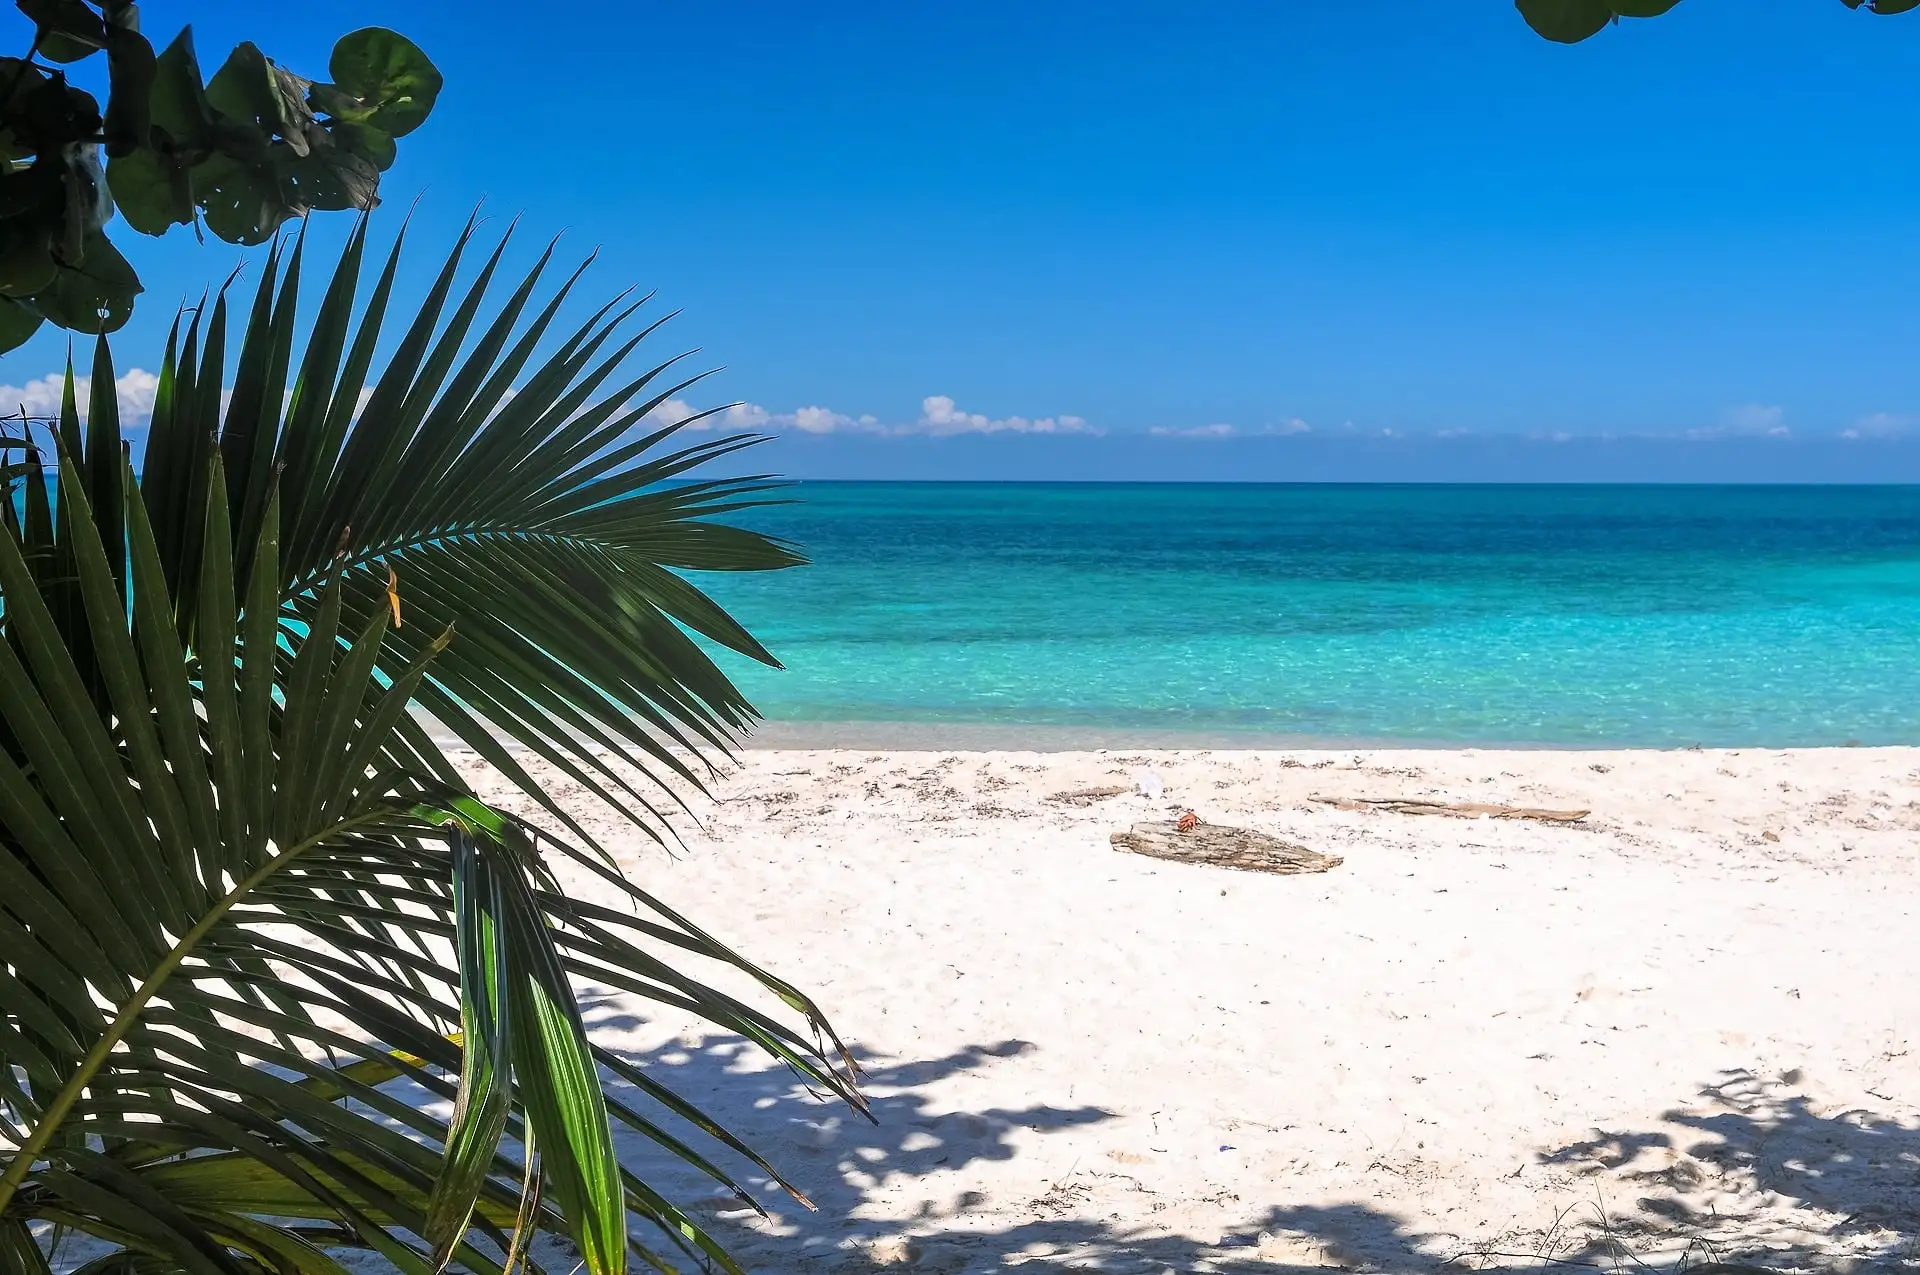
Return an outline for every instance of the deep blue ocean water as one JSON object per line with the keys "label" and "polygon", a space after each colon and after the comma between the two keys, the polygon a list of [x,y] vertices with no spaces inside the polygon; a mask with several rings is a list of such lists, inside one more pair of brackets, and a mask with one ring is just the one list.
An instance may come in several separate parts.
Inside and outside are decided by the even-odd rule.
{"label": "deep blue ocean water", "polygon": [[777,672],[728,661],[756,705],[775,723],[891,722],[1066,726],[1104,732],[1430,743],[1761,746],[1920,743],[1920,488],[976,484],[803,483],[798,505],[753,513],[750,524],[801,542],[814,563],[788,572],[701,578],[788,666]]}

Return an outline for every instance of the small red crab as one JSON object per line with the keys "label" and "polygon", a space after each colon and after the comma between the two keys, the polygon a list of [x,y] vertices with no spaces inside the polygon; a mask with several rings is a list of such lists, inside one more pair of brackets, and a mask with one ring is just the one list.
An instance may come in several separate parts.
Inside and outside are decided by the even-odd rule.
{"label": "small red crab", "polygon": [[1177,828],[1179,832],[1184,833],[1189,832],[1198,827],[1201,822],[1197,814],[1190,810],[1182,814],[1177,821]]}

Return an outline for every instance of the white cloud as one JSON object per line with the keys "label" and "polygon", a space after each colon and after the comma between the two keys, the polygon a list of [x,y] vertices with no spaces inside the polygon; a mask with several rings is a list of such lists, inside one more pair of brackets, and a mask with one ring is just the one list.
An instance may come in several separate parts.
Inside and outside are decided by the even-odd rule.
{"label": "white cloud", "polygon": [[1068,415],[1030,419],[1018,416],[995,418],[959,410],[951,396],[935,395],[922,399],[922,419],[900,432],[931,434],[938,436],[966,433],[1090,434],[1099,432],[1080,417]]}
{"label": "white cloud", "polygon": [[[818,435],[851,433],[896,436],[1016,433],[1023,434],[1097,434],[1102,432],[1078,416],[994,418],[961,410],[950,396],[936,395],[923,399],[920,419],[891,425],[870,414],[851,416],[823,406],[806,406],[790,412],[773,412],[758,404],[740,403],[688,425],[688,429],[728,431],[745,430],[789,431]],[[670,399],[649,413],[647,420],[661,424],[674,424],[694,416],[697,410],[683,400]]]}
{"label": "white cloud", "polygon": [[[737,403],[692,422],[687,428],[698,431],[789,430],[812,434],[856,432],[882,433],[888,431],[872,416],[851,417],[821,406],[806,406],[789,413],[774,413],[757,404]],[[669,399],[648,414],[647,421],[659,424],[675,424],[696,416],[700,410],[683,400]]]}
{"label": "white cloud", "polygon": [[698,410],[684,400],[670,398],[655,407],[643,417],[643,421],[656,427],[677,424],[691,417]]}
{"label": "white cloud", "polygon": [[1840,432],[1840,437],[1848,440],[1896,438],[1911,432],[1920,421],[1912,414],[1878,412],[1860,418],[1851,426]]}
{"label": "white cloud", "polygon": [[1227,423],[1214,423],[1200,426],[1181,427],[1153,426],[1148,431],[1151,435],[1165,437],[1215,439],[1235,436],[1238,432],[1234,425]]}
{"label": "white cloud", "polygon": [[1147,432],[1155,436],[1172,438],[1215,439],[1256,436],[1291,436],[1311,432],[1311,427],[1305,420],[1295,417],[1245,431],[1230,423],[1213,423],[1190,427],[1160,426],[1151,427]]}
{"label": "white cloud", "polygon": [[[64,374],[50,373],[22,385],[0,384],[0,416],[17,416],[23,409],[28,417],[58,417],[63,394]],[[144,369],[134,368],[115,379],[120,421],[123,430],[143,429],[149,426],[157,392],[158,376]],[[91,391],[91,377],[82,375],[75,378],[77,402],[81,419],[87,420]],[[374,386],[363,386],[359,392],[355,416],[364,409],[374,393]],[[220,410],[224,419],[234,391],[229,387],[222,390]],[[293,400],[290,389],[283,393],[282,412]],[[513,398],[515,391],[508,390],[500,406]]]}
{"label": "white cloud", "polygon": [[[23,385],[0,384],[0,415],[16,415],[23,411],[30,417],[58,417],[64,390],[64,374],[50,372]],[[133,368],[114,380],[122,428],[144,428],[150,421],[158,383],[157,375],[140,368]],[[76,392],[81,418],[86,419],[91,392],[90,376],[76,376]]]}
{"label": "white cloud", "polygon": [[854,418],[821,406],[806,406],[796,410],[791,417],[792,427],[802,432],[812,434],[824,434],[840,432],[874,432],[879,426],[878,420],[869,414]]}
{"label": "white cloud", "polygon": [[1787,437],[1790,432],[1784,420],[1784,410],[1782,406],[1751,403],[1729,408],[1723,411],[1718,425],[1709,428],[1688,430],[1683,433],[1684,438],[1696,440],[1737,437]]}

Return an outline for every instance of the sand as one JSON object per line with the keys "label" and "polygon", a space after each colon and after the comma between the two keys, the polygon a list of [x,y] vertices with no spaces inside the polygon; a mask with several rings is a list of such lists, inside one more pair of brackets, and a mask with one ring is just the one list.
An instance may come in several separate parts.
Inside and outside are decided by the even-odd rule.
{"label": "sand", "polygon": [[[812,1214],[766,1189],[764,1222],[630,1141],[631,1161],[709,1218],[752,1269],[1222,1269],[1534,1267],[1544,1256],[1611,1267],[1746,1256],[1784,1267],[1905,1263],[1920,1229],[1920,1058],[1909,1041],[1920,984],[1920,748],[1785,752],[749,752],[678,825],[685,843],[671,855],[582,806],[646,886],[818,997],[863,1059],[878,1125],[815,1098],[733,1040],[612,995],[591,997],[596,1028],[764,1148],[819,1204]],[[1113,830],[1191,809],[1208,821],[1264,829],[1345,858],[1327,875],[1272,877],[1146,859],[1109,848]],[[1333,810],[1311,795],[1413,796],[1592,809],[1576,826]],[[1145,770],[1165,788],[1075,807],[1046,800],[1059,790],[1130,782]]]}

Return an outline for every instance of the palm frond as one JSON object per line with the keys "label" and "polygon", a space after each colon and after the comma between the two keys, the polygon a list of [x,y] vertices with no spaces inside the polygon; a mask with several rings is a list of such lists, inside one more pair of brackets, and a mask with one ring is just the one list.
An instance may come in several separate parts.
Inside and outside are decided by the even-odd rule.
{"label": "palm frond", "polygon": [[[298,489],[291,464],[257,459],[306,445],[286,430],[190,442],[221,368],[180,354],[224,345],[220,302],[201,347],[196,317],[165,365],[166,442],[141,483],[124,454],[111,395],[94,397],[84,433],[72,397],[52,436],[58,499],[48,501],[40,452],[27,453],[0,534],[0,1256],[12,1271],[45,1268],[29,1224],[48,1222],[108,1247],[95,1270],[340,1275],[332,1247],[375,1251],[404,1272],[504,1272],[535,1230],[570,1235],[594,1275],[625,1271],[630,1253],[668,1270],[670,1252],[736,1270],[697,1223],[614,1158],[615,1121],[740,1192],[699,1141],[762,1161],[714,1119],[588,1039],[573,988],[588,979],[691,1013],[760,1044],[818,1086],[861,1104],[818,1007],[634,886],[592,852],[501,816],[452,783],[409,710],[468,687],[477,721],[583,722],[630,742],[640,728],[618,718],[626,696],[689,730],[725,698],[675,617],[726,631],[661,563],[717,498],[651,481],[633,493],[519,533],[477,531],[457,519],[400,547],[309,551],[344,455],[377,436],[362,421]],[[268,350],[247,397],[277,402],[296,293],[285,277],[250,322],[246,346]],[[523,679],[591,648],[607,708],[586,709]],[[745,970],[785,1008],[773,1015],[710,988],[682,971],[688,957]],[[611,908],[563,892],[549,858],[598,874],[628,906]],[[337,404],[307,408],[304,371],[288,413],[325,435]],[[385,566],[403,563],[406,628],[395,628]],[[417,375],[381,377],[404,414],[431,357]],[[594,632],[554,651],[530,642],[568,624]],[[489,600],[505,587],[525,587],[554,615],[534,625],[535,603]],[[595,516],[631,520],[628,540],[588,534]],[[607,1094],[602,1067],[634,1083],[640,1102]],[[448,1120],[422,1108],[403,1085],[453,1102]],[[113,384],[104,342],[94,358],[94,385]],[[463,472],[456,456],[433,461],[440,481]],[[385,496],[368,508],[391,521],[402,502]],[[665,1244],[633,1237],[632,1221],[648,1221]]]}
{"label": "palm frond", "polygon": [[[802,561],[794,548],[717,520],[778,498],[766,476],[708,479],[700,470],[759,440],[734,436],[681,443],[677,427],[653,428],[647,414],[700,378],[676,374],[678,356],[627,366],[664,319],[637,327],[643,302],[611,301],[566,330],[559,319],[586,265],[540,293],[557,251],[552,245],[490,310],[508,239],[504,236],[463,284],[476,228],[462,232],[377,373],[403,242],[395,241],[358,316],[354,307],[368,263],[368,222],[355,228],[327,282],[303,349],[294,349],[304,239],[268,255],[245,324],[223,413],[229,304],[223,294],[170,339],[146,457],[148,506],[157,527],[193,503],[203,454],[214,436],[231,478],[238,578],[251,579],[250,550],[271,491],[280,497],[285,534],[277,570],[282,601],[302,614],[316,604],[320,582],[338,570],[352,622],[388,605],[390,572],[401,582],[407,613],[380,650],[380,674],[418,658],[433,634],[458,623],[463,640],[434,662],[418,693],[418,706],[588,841],[588,836],[515,758],[522,748],[655,833],[660,800],[677,801],[669,784],[702,782],[701,751],[727,748],[754,712],[694,635],[767,664],[774,657],[681,573],[775,569]],[[169,583],[191,580],[198,544],[186,530],[161,543]],[[183,594],[182,632],[192,632],[191,598]]]}

